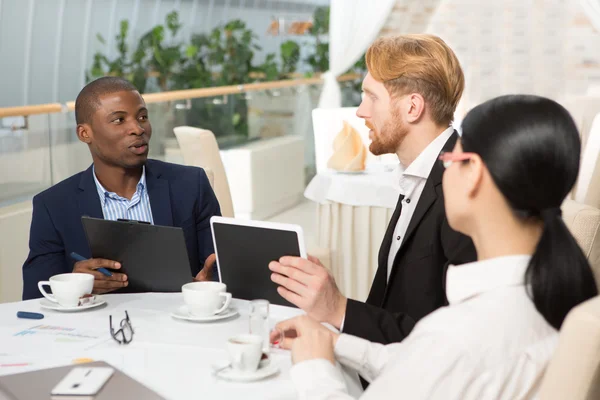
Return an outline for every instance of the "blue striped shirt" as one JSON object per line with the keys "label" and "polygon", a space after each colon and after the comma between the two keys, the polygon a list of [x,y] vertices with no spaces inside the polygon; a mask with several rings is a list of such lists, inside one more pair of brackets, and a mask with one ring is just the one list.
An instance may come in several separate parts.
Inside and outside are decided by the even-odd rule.
{"label": "blue striped shirt", "polygon": [[108,192],[97,179],[94,168],[93,174],[100,200],[104,217],[104,219],[111,220],[123,219],[143,221],[153,224],[153,220],[149,197],[146,186],[145,166],[144,165],[141,177],[137,185],[136,191],[130,200],[120,196],[113,192]]}

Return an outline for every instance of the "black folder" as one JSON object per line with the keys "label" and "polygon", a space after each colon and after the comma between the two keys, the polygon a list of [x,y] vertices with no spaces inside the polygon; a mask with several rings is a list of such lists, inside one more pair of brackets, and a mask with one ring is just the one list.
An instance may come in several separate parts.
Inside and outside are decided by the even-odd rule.
{"label": "black folder", "polygon": [[184,235],[182,228],[153,225],[136,221],[116,221],[100,219],[83,216],[82,221],[84,229],[93,258],[102,258],[121,262],[121,269],[116,272],[126,273],[129,282],[128,286],[118,291],[122,293],[151,292],[180,292],[183,284],[193,281]]}

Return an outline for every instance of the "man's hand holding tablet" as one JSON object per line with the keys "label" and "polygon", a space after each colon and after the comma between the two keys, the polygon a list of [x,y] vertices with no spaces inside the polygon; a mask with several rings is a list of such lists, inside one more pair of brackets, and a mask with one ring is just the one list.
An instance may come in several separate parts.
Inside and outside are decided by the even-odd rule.
{"label": "man's hand holding tablet", "polygon": [[281,296],[304,311],[311,317],[320,322],[327,322],[339,330],[345,315],[347,300],[340,292],[331,273],[325,268],[317,258],[308,255],[308,259],[296,257],[282,257],[279,261],[270,262],[269,269],[273,272],[271,276],[272,281],[280,285],[277,290]]}

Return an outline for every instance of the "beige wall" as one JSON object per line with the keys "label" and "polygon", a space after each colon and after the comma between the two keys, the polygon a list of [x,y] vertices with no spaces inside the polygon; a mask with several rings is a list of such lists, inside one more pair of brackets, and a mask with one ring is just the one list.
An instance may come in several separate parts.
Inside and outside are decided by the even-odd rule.
{"label": "beige wall", "polygon": [[79,172],[88,168],[92,163],[92,159],[89,151],[82,143],[76,142],[63,144],[52,146],[52,159],[48,147],[44,147],[12,153],[0,154],[0,183],[38,183],[42,185],[50,183],[50,160],[52,160],[52,182],[57,183]]}
{"label": "beige wall", "polygon": [[28,254],[28,246],[29,230],[31,222],[32,208],[31,200],[6,207],[0,209],[0,303],[6,302],[19,301],[22,295],[22,278],[21,267]]}
{"label": "beige wall", "polygon": [[382,31],[382,35],[429,32],[441,36],[455,51],[465,72],[466,86],[460,111],[465,112],[475,105],[499,95],[513,93],[527,93],[545,96],[558,100],[587,93],[588,87],[600,85],[600,33],[595,30],[581,7],[579,0],[544,0],[532,1],[510,0],[497,1],[467,0],[398,0]]}

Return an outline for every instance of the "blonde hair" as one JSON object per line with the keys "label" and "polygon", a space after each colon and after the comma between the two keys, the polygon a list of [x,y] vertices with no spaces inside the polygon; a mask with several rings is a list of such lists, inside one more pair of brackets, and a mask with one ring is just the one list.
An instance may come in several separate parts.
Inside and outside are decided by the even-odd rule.
{"label": "blonde hair", "polygon": [[439,125],[449,125],[453,119],[454,112],[461,97],[464,89],[464,75],[458,59],[450,47],[439,37],[427,34],[409,34],[397,36],[378,38],[366,52],[366,64],[369,72],[375,80],[382,82],[392,97],[412,93],[418,93],[422,95],[430,109],[431,118]]}

